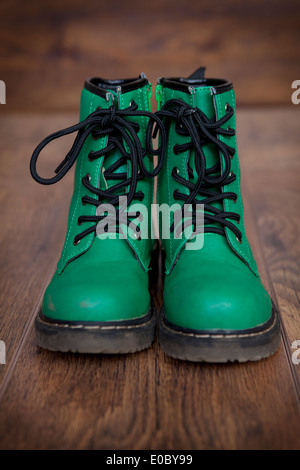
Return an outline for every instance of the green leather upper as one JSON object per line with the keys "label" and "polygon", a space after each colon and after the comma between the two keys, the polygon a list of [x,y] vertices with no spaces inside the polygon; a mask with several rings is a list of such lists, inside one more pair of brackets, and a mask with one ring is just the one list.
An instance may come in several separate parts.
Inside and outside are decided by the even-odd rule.
{"label": "green leather upper", "polygon": [[[42,308],[44,315],[52,319],[74,321],[114,321],[140,317],[146,314],[150,307],[150,296],[148,290],[148,272],[153,244],[152,240],[144,238],[138,240],[128,236],[126,240],[117,234],[115,239],[97,237],[93,232],[82,238],[78,244],[73,244],[74,238],[89,226],[95,225],[95,222],[84,222],[81,226],[77,224],[79,216],[95,215],[96,209],[94,205],[82,203],[82,196],[97,197],[82,184],[82,178],[89,173],[90,183],[96,188],[107,189],[120,181],[104,179],[104,171],[120,158],[120,153],[117,149],[106,156],[90,161],[88,157],[89,153],[99,151],[107,145],[107,137],[95,139],[90,134],[84,144],[76,163],[73,195],[70,206],[67,231],[65,242],[55,275],[45,293]],[[133,99],[140,110],[149,110],[149,99],[151,92],[151,84],[147,82],[142,87],[128,87],[123,91],[120,85],[117,90],[107,88],[98,94],[97,89],[93,92],[86,85],[81,94],[80,120],[83,120],[99,107],[108,108],[111,104],[110,100],[114,97],[114,105],[120,109],[127,108]],[[149,208],[153,197],[153,178],[145,178],[137,182],[137,192],[141,191],[145,195],[142,203]],[[143,116],[125,118],[139,124],[139,138],[144,149],[147,119]],[[153,157],[146,154],[144,161],[148,171],[153,169]],[[117,172],[128,172],[128,177],[132,176],[130,165],[120,168]],[[131,211],[132,204],[127,209]],[[106,95],[107,90],[111,93]]]}
{"label": "green leather upper", "polygon": [[135,258],[129,244],[122,240],[107,239],[103,241],[95,237],[90,249],[81,256],[68,264],[62,273],[56,272],[44,295],[42,310],[45,316],[58,320],[73,321],[108,321],[127,320],[137,318],[146,314],[150,307],[150,296],[148,290],[148,276]]}
{"label": "green leather upper", "polygon": [[[189,234],[177,240],[172,233],[170,239],[162,239],[162,246],[165,252],[166,266],[166,273],[164,291],[164,308],[167,319],[178,326],[199,330],[222,329],[239,330],[255,327],[269,320],[272,309],[270,298],[262,285],[245,231],[242,199],[240,189],[240,173],[236,143],[236,136],[219,136],[220,139],[236,150],[231,162],[231,170],[236,176],[236,180],[223,187],[223,192],[228,191],[237,193],[237,201],[226,199],[221,203],[214,203],[217,207],[240,215],[240,221],[237,227],[242,232],[242,244],[230,229],[225,229],[226,237],[215,233],[204,233],[204,246],[199,250],[185,250]],[[211,86],[208,81],[184,88],[183,86],[168,86],[167,80],[162,80],[158,87],[157,94],[162,105],[172,99],[180,99],[191,106],[201,109],[210,119],[215,115],[217,121],[226,114],[226,103],[235,109],[235,99],[232,87],[224,82],[223,86]],[[197,178],[195,167],[195,152],[189,150],[176,154],[172,148],[177,144],[183,144],[191,141],[191,137],[179,134],[175,129],[174,120],[169,124],[167,153],[164,168],[159,175],[158,184],[158,204],[184,203],[175,199],[173,194],[176,189],[184,194],[190,194],[189,189],[172,177],[172,168],[178,168],[178,174],[185,179],[189,179],[187,161]],[[220,160],[223,169],[223,156],[212,142],[203,146],[207,169]],[[235,117],[233,116],[225,125],[235,129]],[[189,181],[195,182],[195,177]],[[174,83],[177,79],[171,79]]]}
{"label": "green leather upper", "polygon": [[[80,215],[95,215],[95,207],[91,205],[83,205],[81,201],[82,197],[86,195],[90,197],[96,198],[96,195],[90,193],[81,183],[82,178],[88,174],[91,176],[91,184],[96,187],[100,187],[105,189],[117,183],[111,180],[107,181],[103,181],[103,157],[93,161],[89,161],[88,156],[91,151],[97,152],[106,146],[107,138],[100,138],[96,140],[90,135],[87,139],[77,161],[76,166],[73,195],[70,208],[67,233],[63,250],[57,269],[60,274],[70,261],[88,250],[95,239],[94,234],[90,234],[82,239],[79,244],[74,246],[73,241],[76,235],[82,232],[83,227],[76,224]],[[136,102],[141,110],[149,110],[149,94],[151,87],[150,83],[145,87],[136,89],[126,93],[119,92],[115,100],[115,104],[121,109],[128,107],[132,99]],[[111,103],[101,96],[92,93],[84,88],[81,97],[80,120],[82,121],[98,107],[108,108]],[[152,246],[151,240],[143,239],[139,241],[128,237],[127,241],[131,246],[144,269],[147,270],[149,265]],[[152,202],[153,194],[153,181],[146,177],[145,179],[139,182],[137,190],[142,191],[145,195],[143,202],[147,207]],[[140,129],[138,134],[141,141],[142,146],[145,147],[145,131],[147,123],[145,117],[138,117],[134,120],[139,123]],[[106,158],[105,163],[106,168],[120,158],[119,152],[115,151],[113,155]],[[144,161],[148,169],[152,169],[152,157],[147,156]],[[84,228],[94,224],[93,222],[85,222]],[[105,250],[105,244],[103,244],[103,250]],[[129,172],[128,176],[131,176],[129,167]],[[129,120],[134,118],[127,117]]]}

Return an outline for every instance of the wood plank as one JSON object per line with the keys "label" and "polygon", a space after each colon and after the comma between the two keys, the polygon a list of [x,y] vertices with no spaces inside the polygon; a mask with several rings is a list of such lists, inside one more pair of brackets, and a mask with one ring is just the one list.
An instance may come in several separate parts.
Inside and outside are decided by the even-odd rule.
{"label": "wood plank", "polygon": [[143,71],[148,75],[154,85],[160,76],[187,76],[201,65],[206,65],[208,76],[227,78],[235,83],[239,103],[244,105],[271,104],[287,104],[291,102],[291,83],[299,77],[299,48],[300,36],[299,21],[300,5],[298,0],[286,0],[283,7],[282,0],[274,0],[270,9],[268,1],[241,2],[237,0],[227,0],[216,5],[207,0],[197,2],[190,0],[174,5],[173,0],[145,0],[139,4],[134,0],[119,2],[117,8],[113,2],[101,2],[100,8],[98,0],[90,0],[87,9],[81,0],[45,1],[38,3],[21,2],[17,0],[2,0],[0,7],[0,49],[1,77],[7,84],[7,110],[77,111],[80,91],[84,80],[93,75],[115,78],[136,76]]}
{"label": "wood plank", "polygon": [[[1,121],[1,156],[2,160],[1,185],[1,204],[3,227],[1,234],[1,281],[6,288],[1,290],[2,302],[6,302],[6,311],[0,322],[10,349],[0,396],[0,449],[255,449],[298,449],[300,444],[299,404],[293,375],[283,345],[273,357],[256,363],[221,365],[193,364],[177,361],[165,356],[156,343],[150,350],[127,356],[98,356],[54,354],[36,348],[32,320],[35,306],[44,287],[51,262],[53,267],[64,235],[67,208],[71,194],[72,176],[51,188],[43,188],[30,181],[28,174],[28,161],[32,149],[42,135],[75,120],[68,116],[47,118],[39,117],[11,117]],[[250,115],[258,127],[249,130],[249,114],[240,115],[241,163],[245,168],[244,179],[262,173],[262,160],[275,153],[279,142],[271,140],[274,112],[263,114],[259,123],[259,111]],[[249,236],[265,279],[271,290],[277,281],[267,277],[267,272],[282,276],[279,263],[264,262],[252,214],[256,214],[256,206],[251,206],[252,194],[260,189],[247,184],[245,195]],[[257,161],[258,169],[251,172],[257,142],[253,140],[253,135],[259,135],[264,121],[269,123],[269,145]],[[43,172],[49,174],[54,167],[54,152],[50,147],[44,155]],[[281,310],[287,330],[290,320],[285,320],[284,297],[281,301]],[[273,183],[280,180],[281,170],[280,164],[273,176]],[[292,117],[285,115],[281,124],[287,128]],[[22,226],[15,224],[15,214],[20,214]],[[57,150],[60,155],[65,150],[61,141]],[[264,243],[263,254],[269,248]],[[287,258],[291,256],[287,246]],[[38,195],[44,190],[43,198]]]}
{"label": "wood plank", "polygon": [[[1,306],[0,317],[0,339],[6,343],[7,365],[0,367],[0,383],[9,369],[23,335],[26,331],[26,326],[36,307],[49,276],[54,272],[66,228],[68,207],[72,189],[72,175],[68,175],[61,184],[50,187],[41,186],[32,180],[29,171],[29,162],[32,151],[42,138],[51,132],[74,122],[74,116],[52,117],[20,115],[1,117],[0,126],[1,141],[0,206],[1,227],[0,238],[0,280],[1,284],[0,297]],[[46,175],[50,175],[66,153],[66,142],[59,142],[51,149],[44,150],[43,162],[38,168]]]}
{"label": "wood plank", "polygon": [[[300,163],[299,154],[300,142],[299,127],[300,121],[298,108],[292,107],[280,110],[276,112],[264,111],[254,111],[242,112],[240,118],[241,162],[246,180],[245,184],[252,202],[253,213],[252,222],[252,230],[256,232],[261,248],[260,260],[264,257],[267,269],[264,273],[266,282],[272,290],[272,294],[281,311],[286,352],[295,381],[295,386],[300,398],[300,365],[292,363],[292,355],[295,351],[291,346],[294,341],[300,339],[300,302],[299,297],[300,275],[300,221],[299,217],[300,197]],[[250,136],[256,136],[251,141]]]}
{"label": "wood plank", "polygon": [[166,357],[157,346],[148,351],[124,357],[103,357],[54,354],[36,349],[32,329],[1,401],[0,414],[0,449],[216,449],[296,449],[299,445],[299,409],[284,353],[282,349],[272,358],[253,364],[207,365],[179,362]]}
{"label": "wood plank", "polygon": [[160,430],[159,448],[180,449],[286,449],[299,447],[299,439],[289,429],[291,419],[298,430],[299,428],[299,412],[282,349],[274,357],[257,363],[224,365],[200,365],[175,362],[165,357],[161,366],[158,411]]}

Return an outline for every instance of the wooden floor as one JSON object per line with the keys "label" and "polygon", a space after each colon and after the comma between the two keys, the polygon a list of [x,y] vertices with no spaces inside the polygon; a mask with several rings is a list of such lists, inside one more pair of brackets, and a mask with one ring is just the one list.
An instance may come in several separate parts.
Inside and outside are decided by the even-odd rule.
{"label": "wooden floor", "polygon": [[[77,115],[2,114],[0,121],[0,154],[1,158],[0,191],[1,232],[0,236],[1,280],[0,339],[5,341],[7,349],[6,365],[0,365],[0,449],[287,449],[300,448],[300,365],[293,364],[291,343],[300,338],[300,242],[300,159],[299,108],[292,105],[286,107],[241,109],[238,113],[238,138],[248,233],[263,280],[279,309],[282,317],[282,344],[274,357],[255,363],[220,365],[195,364],[177,361],[165,356],[156,343],[147,351],[131,355],[110,357],[51,353],[36,348],[33,324],[44,289],[55,269],[64,237],[74,175],[69,174],[64,180],[53,187],[42,187],[31,180],[28,168],[30,155],[34,147],[43,136],[76,121]],[[53,148],[45,151],[41,171],[50,174],[57,161]],[[67,143],[57,142],[56,147],[57,155],[66,154]]]}
{"label": "wooden floor", "polygon": [[[291,344],[300,338],[300,107],[291,103],[292,82],[300,78],[300,0],[229,0],[225,2],[156,0],[113,2],[109,0],[69,0],[33,2],[18,0],[0,0],[0,79],[6,82],[7,104],[0,108],[0,340],[5,341],[7,352],[6,365],[0,365],[0,449],[300,449],[300,365],[292,362],[300,356]],[[164,355],[156,342],[150,350],[133,355],[109,357],[50,353],[36,348],[33,323],[45,288],[54,272],[64,239],[73,182],[72,171],[56,186],[43,187],[34,182],[29,175],[29,160],[33,149],[45,135],[78,121],[79,92],[85,79],[93,75],[109,78],[134,77],[144,71],[154,86],[159,76],[186,76],[202,65],[207,66],[207,76],[228,78],[234,82],[238,105],[238,139],[248,234],[264,282],[280,311],[282,320],[282,340],[280,349],[273,357],[256,363],[221,365],[194,364],[173,360]],[[45,148],[39,170],[49,176],[70,147],[71,138]],[[160,283],[153,291],[158,308],[162,291]]]}
{"label": "wooden floor", "polygon": [[21,110],[63,112],[69,111],[77,112],[79,103],[78,90],[88,76],[99,76],[112,79],[130,77],[135,77],[142,72],[146,73],[152,83],[162,76],[187,76],[200,66],[206,66],[208,76],[227,78],[235,83],[238,103],[244,105],[259,105],[290,104],[291,83],[300,77],[300,30],[299,26],[300,0],[271,0],[250,0],[202,1],[188,0],[181,1],[167,0],[129,0],[116,2],[109,0],[62,0],[58,1],[48,0],[29,2],[22,0],[0,0],[0,78],[7,83],[7,109],[17,111]]}

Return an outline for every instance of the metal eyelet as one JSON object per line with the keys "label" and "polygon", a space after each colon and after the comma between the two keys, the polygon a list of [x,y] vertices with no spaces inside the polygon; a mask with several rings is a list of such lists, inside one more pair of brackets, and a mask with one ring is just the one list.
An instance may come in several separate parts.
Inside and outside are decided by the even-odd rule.
{"label": "metal eyelet", "polygon": [[236,241],[237,240],[239,244],[242,244],[242,237],[240,238],[236,237]]}
{"label": "metal eyelet", "polygon": [[90,174],[86,174],[85,177],[86,178],[87,178],[90,183],[91,180],[91,175]]}
{"label": "metal eyelet", "polygon": [[94,158],[92,158],[91,154],[95,152],[91,151],[90,151],[88,155],[88,160],[91,162],[95,161],[94,160]]}
{"label": "metal eyelet", "polygon": [[229,177],[235,177],[235,176],[234,172],[230,172],[229,175]]}
{"label": "metal eyelet", "polygon": [[228,112],[230,108],[230,106],[227,102],[225,105],[225,111]]}
{"label": "metal eyelet", "polygon": [[175,172],[178,176],[179,174],[179,169],[176,167],[174,167],[172,171],[173,172]]}
{"label": "metal eyelet", "polygon": [[134,100],[132,99],[129,104],[131,106],[132,106],[136,104]]}
{"label": "metal eyelet", "polygon": [[79,218],[77,221],[77,225],[80,226],[81,226],[82,222],[79,221]]}
{"label": "metal eyelet", "polygon": [[84,207],[87,203],[82,199],[84,198],[81,198],[81,202]]}
{"label": "metal eyelet", "polygon": [[76,246],[80,243],[81,239],[80,239],[76,241],[75,242],[75,238],[73,241],[73,245]]}

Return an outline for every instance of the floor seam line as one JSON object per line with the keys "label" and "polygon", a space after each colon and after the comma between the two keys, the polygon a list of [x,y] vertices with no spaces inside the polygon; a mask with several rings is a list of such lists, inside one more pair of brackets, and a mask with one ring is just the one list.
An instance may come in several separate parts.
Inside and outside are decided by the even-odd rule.
{"label": "floor seam line", "polygon": [[284,323],[282,319],[281,312],[278,301],[275,288],[274,288],[272,280],[264,253],[261,233],[257,221],[256,217],[254,217],[255,213],[253,209],[252,195],[249,189],[248,185],[245,185],[246,192],[248,197],[250,213],[251,221],[256,229],[255,231],[259,247],[261,260],[264,267],[269,286],[270,286],[270,293],[273,301],[279,313],[281,321],[281,337],[284,351],[291,376],[293,384],[297,399],[298,405],[300,409],[300,382],[296,374],[293,366],[291,362],[291,357],[289,354],[289,342],[288,337]]}
{"label": "floor seam line", "polygon": [[44,282],[39,295],[30,315],[18,344],[11,360],[10,365],[7,371],[4,376],[2,381],[0,385],[0,403],[1,403],[11,379],[16,366],[17,362],[22,351],[27,338],[29,334],[34,323],[35,318],[40,308],[44,292],[44,288],[48,285],[54,273],[56,268],[56,263],[55,266],[52,265],[48,272]]}

